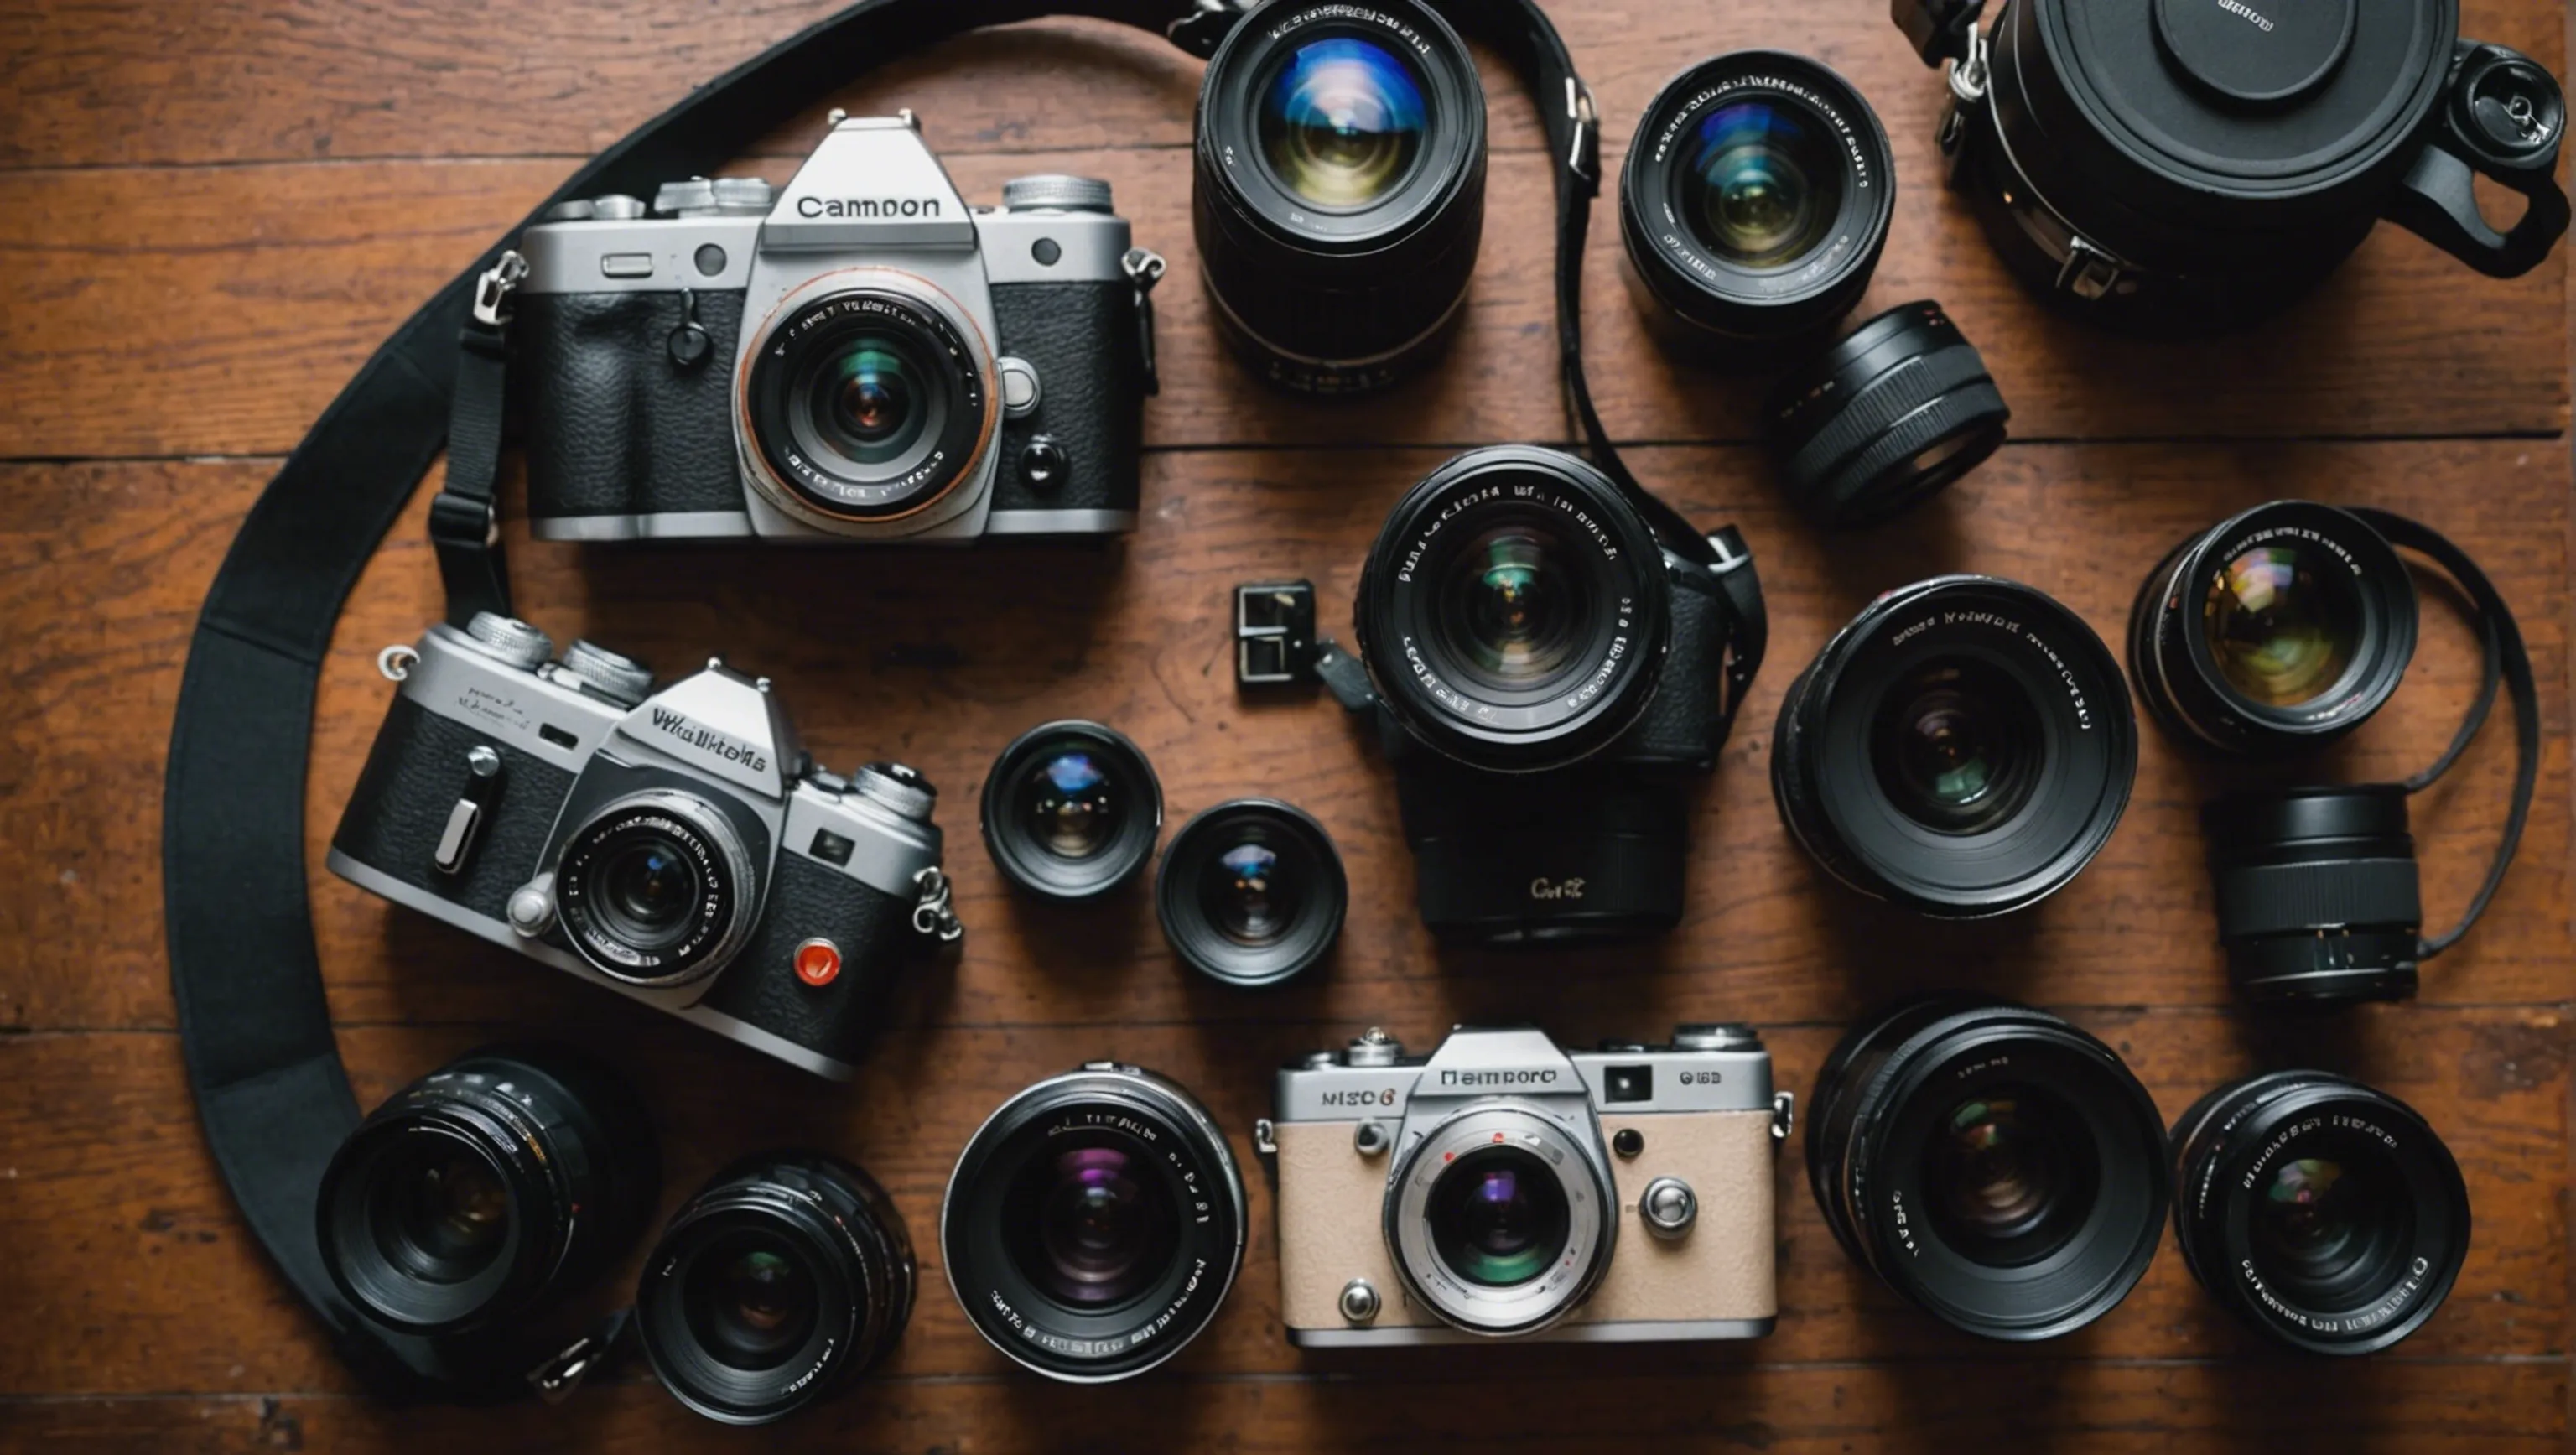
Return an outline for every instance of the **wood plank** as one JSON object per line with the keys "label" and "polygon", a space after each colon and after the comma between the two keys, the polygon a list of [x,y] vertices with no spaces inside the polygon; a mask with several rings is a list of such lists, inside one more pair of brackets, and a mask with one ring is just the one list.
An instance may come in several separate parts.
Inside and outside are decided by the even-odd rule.
{"label": "wood plank", "polygon": [[[571,170],[564,160],[404,161],[0,173],[0,247],[14,258],[22,307],[0,317],[0,458],[283,453],[388,331]],[[2026,438],[2405,436],[2558,432],[2566,422],[2561,261],[2511,283],[2474,278],[2420,241],[2386,228],[2322,290],[2272,327],[2207,344],[2116,340],[2051,316],[2006,277],[1956,200],[1919,185],[1901,192],[1892,243],[1863,308],[1867,313],[1926,295],[1942,298],[1983,350]],[[1392,393],[1357,402],[1280,398],[1224,352],[1211,323],[1190,234],[1186,152],[1098,150],[956,156],[952,170],[969,198],[991,199],[1008,176],[1063,169],[1109,178],[1141,242],[1168,255],[1172,270],[1156,296],[1164,389],[1145,409],[1151,446],[1463,443],[1565,435],[1553,362],[1551,198],[1543,159],[1531,152],[1497,158],[1484,249],[1458,337],[1444,366]],[[1712,375],[1672,361],[1649,340],[1620,277],[1618,232],[1604,203],[1587,260],[1589,353],[1602,414],[1617,438],[1680,442],[1753,439],[1765,382]],[[1908,177],[1933,175],[1920,155],[1899,162]],[[771,158],[759,170],[782,179],[794,162]]]}
{"label": "wood plank", "polygon": [[[1841,1256],[1809,1198],[1796,1138],[1779,1161],[1781,1326],[1757,1346],[1728,1352],[1656,1345],[1619,1352],[1512,1347],[1478,1360],[1300,1357],[1278,1331],[1273,1191],[1250,1153],[1249,1128],[1267,1107],[1272,1067],[1358,1029],[1292,1021],[1094,1028],[941,1029],[889,1037],[846,1092],[640,1010],[601,1005],[582,1017],[484,1026],[344,1030],[343,1053],[368,1104],[450,1056],[501,1033],[568,1035],[644,1079],[671,1161],[666,1210],[726,1160],[762,1145],[806,1143],[854,1157],[888,1185],[908,1222],[924,1269],[924,1294],[892,1370],[908,1377],[989,1376],[1008,1368],[968,1327],[939,1272],[936,1211],[956,1154],[990,1109],[1036,1076],[1106,1055],[1154,1067],[1192,1087],[1227,1131],[1245,1168],[1252,1213],[1250,1253],[1224,1313],[1174,1365],[1190,1377],[1251,1373],[1419,1375],[1484,1367],[1512,1376],[1625,1369],[1672,1374],[1743,1362],[1807,1366],[1975,1357],[1992,1351],[1921,1316]],[[163,1034],[21,1035],[0,1042],[0,1084],[22,1089],[0,1105],[0,1243],[47,1252],[0,1275],[17,1318],[68,1334],[0,1346],[0,1394],[345,1389],[349,1384],[244,1232],[204,1153],[173,1038]],[[2216,1082],[2258,1067],[2319,1064],[2367,1078],[2417,1106],[2449,1142],[2466,1172],[2477,1223],[2472,1253],[2451,1301],[2392,1361],[2557,1357],[2566,1352],[2566,1222],[2553,1161],[2566,1136],[2568,1021],[2559,1011],[2421,1008],[2251,1032],[2234,1017],[2208,1012],[2078,1012],[2075,1017],[2123,1052],[2170,1119]],[[2170,1237],[2138,1293],[2082,1336],[2028,1350],[2028,1367],[2103,1358],[2284,1363],[2193,1286]],[[1611,1034],[1661,1034],[1661,1023],[1571,984],[1522,1010],[1577,1045]],[[1837,1026],[1772,1027],[1780,1085],[1806,1099]],[[1428,1045],[1439,1023],[1389,1020],[1396,1034]]]}
{"label": "wood plank", "polygon": [[[1640,451],[1637,467],[1701,521],[1738,520],[1764,557],[1775,653],[1697,818],[1688,922],[1663,944],[1573,957],[1435,952],[1417,923],[1391,782],[1372,741],[1321,698],[1243,702],[1230,685],[1225,593],[1237,580],[1311,575],[1336,632],[1384,506],[1440,457],[1430,452],[1154,456],[1143,532],[1113,551],[890,551],[854,572],[837,553],[511,547],[523,610],[563,641],[586,633],[668,667],[718,651],[773,676],[807,740],[830,765],[898,755],[937,781],[970,949],[950,989],[923,1012],[942,1024],[1111,1023],[1271,1017],[1333,1022],[1510,1017],[1554,997],[1571,967],[1647,1019],[1830,1020],[1912,984],[1961,982],[2065,1004],[2227,1005],[2195,812],[2217,777],[2146,731],[2137,799],[2103,859],[2056,901],[1998,925],[1933,927],[1858,901],[1815,875],[1779,827],[1768,790],[1769,733],[1781,693],[1826,638],[1874,591],[1945,568],[2031,579],[2116,637],[2136,582],[2173,539],[2268,494],[2368,500],[2435,520],[2487,565],[2520,612],[2541,676],[2551,745],[2524,858],[2482,929],[2426,972],[2426,999],[2464,1004],[2569,999],[2566,459],[2556,448],[2501,443],[2272,447],[2017,446],[1916,523],[1830,542],[1786,520],[1749,450]],[[0,872],[12,918],[0,952],[0,1025],[42,1029],[170,1025],[160,941],[156,809],[167,726],[197,598],[267,466],[247,463],[0,468],[0,618],[24,624],[0,641],[0,666],[31,710],[11,718]],[[1354,907],[1334,965],[1273,997],[1237,997],[1185,978],[1163,947],[1142,891],[1082,914],[1031,907],[1006,893],[978,841],[973,803],[993,754],[1026,726],[1060,715],[1095,715],[1136,737],[1162,776],[1172,822],[1226,796],[1281,791],[1324,818],[1351,867]],[[374,654],[417,633],[442,610],[420,519],[425,494],[362,581],[324,682],[309,812],[319,933],[341,1015],[361,1021],[499,1019],[533,1008],[584,1014],[601,996],[338,882],[318,861],[388,700]],[[2475,684],[2471,642],[2455,615],[2430,596],[2410,687],[2320,773],[2399,778],[2434,757]],[[2510,781],[2509,733],[2497,726],[2417,813],[2432,913],[2447,920],[2483,874]]]}
{"label": "wood plank", "polygon": [[[2078,1448],[2107,1455],[2157,1455],[2181,1447],[2254,1451],[2292,1445],[2433,1455],[2540,1455],[2561,1449],[2567,1373],[2556,1365],[2373,1364],[2365,1381],[2345,1366],[2321,1363],[2028,1365],[1987,1358],[1914,1366],[1787,1370],[1711,1359],[1685,1374],[1634,1375],[1604,1349],[1598,1369],[1578,1378],[1515,1379],[1512,1398],[1497,1401],[1464,1361],[1442,1381],[1396,1387],[1375,1379],[1162,1379],[1150,1388],[1037,1389],[1023,1382],[886,1380],[816,1409],[767,1438],[800,1446],[915,1455],[1166,1447],[1274,1455],[1317,1448],[1401,1455],[1455,1443],[1498,1455],[1574,1455],[1650,1448],[1679,1455],[1755,1449],[1773,1455],[1846,1455],[1855,1449],[1947,1455],[1963,1448]],[[177,1455],[250,1455],[254,1452],[443,1451],[507,1436],[511,1450],[579,1455],[741,1449],[743,1436],[693,1418],[654,1387],[631,1385],[586,1390],[566,1408],[501,1412],[389,1411],[346,1398],[300,1394],[0,1401],[0,1441],[74,1455],[146,1449]]]}

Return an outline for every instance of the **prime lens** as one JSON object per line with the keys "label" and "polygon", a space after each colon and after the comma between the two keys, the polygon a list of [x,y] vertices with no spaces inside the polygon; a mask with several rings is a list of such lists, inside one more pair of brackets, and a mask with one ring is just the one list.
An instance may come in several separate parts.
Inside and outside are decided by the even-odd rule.
{"label": "prime lens", "polygon": [[1335,943],[1348,908],[1348,881],[1337,850],[1319,822],[1294,806],[1271,799],[1241,799],[1219,804],[1197,815],[1173,837],[1158,872],[1155,903],[1165,938],[1182,961],[1213,980],[1238,987],[1284,983],[1316,965]]}
{"label": "prime lens", "polygon": [[1180,1086],[1149,1071],[1103,1061],[1039,1082],[1005,1102],[970,1139],[949,1181],[941,1213],[941,1250],[952,1289],[977,1331],[1007,1356],[1037,1372],[1066,1382],[1101,1383],[1132,1377],[1169,1359],[1203,1331],[1221,1306],[1240,1268],[1246,1227],[1245,1192],[1230,1149],[1206,1110]]}
{"label": "prime lens", "polygon": [[693,983],[721,970],[748,940],[758,918],[759,886],[751,857],[727,811],[688,791],[656,787],[622,797],[596,812],[566,839],[555,870],[555,901],[568,937],[586,961],[615,980],[662,988]]}
{"label": "prime lens", "polygon": [[1495,771],[1531,772],[1564,766],[1593,752],[1634,724],[1655,692],[1670,641],[1672,612],[1663,556],[1650,526],[1596,467],[1563,452],[1527,446],[1476,449],[1450,460],[1408,492],[1391,513],[1364,564],[1354,612],[1361,655],[1385,707],[1412,736],[1443,756]]}
{"label": "prime lens", "polygon": [[1195,234],[1214,315],[1234,348],[1273,383],[1306,393],[1344,393],[1385,387],[1420,368],[1445,340],[1461,310],[1480,242],[1485,190],[1485,98],[1467,47],[1445,19],[1415,0],[1270,0],[1235,25],[1207,65],[1197,108],[1193,208]]}
{"label": "prime lens", "polygon": [[2230,796],[2213,801],[2202,810],[2221,935],[2236,987],[2253,1003],[2327,1005],[2408,998],[2415,993],[2422,950],[2420,873],[2402,784],[2306,787]]}
{"label": "prime lens", "polygon": [[675,1215],[648,1259],[637,1297],[637,1327],[655,1375],[684,1405],[708,1418],[735,1425],[769,1424],[835,1392],[878,1363],[900,1338],[912,1310],[917,1280],[913,1252],[904,1224],[882,1187],[856,1166],[819,1153],[787,1151],[752,1156],[719,1174]]}
{"label": "prime lens", "polygon": [[1978,918],[2026,908],[2069,883],[2107,843],[2130,798],[2138,754],[2134,715],[2116,660],[2079,616],[2032,587],[1986,577],[1949,575],[1888,592],[1840,632],[1789,690],[1778,719],[1771,765],[1775,803],[1792,836],[1830,874],[1855,890],[1940,918]]}
{"label": "prime lens", "polygon": [[1046,898],[1067,901],[1093,900],[1131,881],[1151,858],[1161,822],[1162,802],[1158,781],[1140,748],[1124,736],[1098,723],[1066,719],[1041,725],[1016,739],[997,759],[982,791],[981,820],[985,841],[998,869],[1017,886]]}
{"label": "prime lens", "polygon": [[2411,660],[2417,636],[2417,601],[2411,575],[2393,547],[2363,520],[2329,505],[2282,500],[2257,507],[2188,537],[2166,556],[2144,582],[2132,610],[2129,637],[2131,668],[2150,713],[2168,733],[2221,752],[2250,755],[2282,753],[2334,741],[2370,718],[2397,689]]}
{"label": "prime lens", "polygon": [[642,1229],[658,1194],[661,1163],[649,1119],[632,1090],[609,1070],[564,1047],[511,1045],[472,1052],[399,1092],[377,1109],[335,1154],[322,1177],[316,1217],[323,1263],[342,1295],[366,1316],[401,1332],[429,1336],[503,1323],[602,1273]]}
{"label": "prime lens", "polygon": [[1775,472],[1800,513],[1820,526],[1854,528],[1879,523],[1931,497],[1987,460],[2004,443],[2010,413],[1980,354],[1937,303],[1921,299],[1886,311],[1782,376],[1766,408],[1765,429]]}
{"label": "prime lens", "polygon": [[2387,1349],[2417,1331],[2446,1299],[2468,1253],[2472,1220],[2464,1179],[2449,1149],[2412,1107],[2368,1086],[2320,1071],[2284,1071],[2248,1078],[2212,1091],[2175,1123],[2171,1138],[2176,1233],[2188,1268],[2215,1300],[2275,1341],[2312,1353],[2352,1355]]}
{"label": "prime lens", "polygon": [[1479,1103],[1433,1128],[1410,1148],[1388,1174],[1382,1212],[1384,1241],[1413,1300],[1453,1327],[1490,1337],[1522,1336],[1547,1329],[1575,1311],[1598,1285],[1611,1259],[1617,1230],[1604,1213],[1618,1206],[1615,1188],[1594,1144],[1571,1134],[1561,1122],[1528,1106]]}
{"label": "prime lens", "polygon": [[2169,1197],[2161,1121],[2150,1096],[2107,1045],[2055,1016],[2007,1002],[1937,995],[1901,1003],[1846,1033],[1821,1070],[1808,1119],[1807,1164],[1818,1206],[1845,1252],[1924,1310],[1965,1331],[2008,1342],[2054,1338],[2085,1326],[2115,1307],[2142,1277],[2156,1250]]}
{"label": "prime lens", "polygon": [[1861,298],[1884,249],[1893,207],[1893,156],[1884,127],[1856,88],[1819,62],[1779,51],[1751,50],[1714,57],[1679,73],[1649,102],[1621,176],[1620,214],[1627,273],[1648,315],[1681,350],[1723,363],[1743,362],[1747,347],[1823,337]]}

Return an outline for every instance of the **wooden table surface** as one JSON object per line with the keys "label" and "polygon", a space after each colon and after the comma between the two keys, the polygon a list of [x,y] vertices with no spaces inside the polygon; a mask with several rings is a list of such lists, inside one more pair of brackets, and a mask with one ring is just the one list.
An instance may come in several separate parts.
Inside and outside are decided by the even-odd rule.
{"label": "wooden table surface", "polygon": [[[1173,273],[1158,295],[1165,390],[1147,409],[1143,528],[1114,550],[843,553],[509,545],[523,611],[562,640],[586,634],[670,668],[716,651],[769,674],[823,762],[899,756],[937,780],[971,949],[952,974],[923,977],[854,1087],[836,1090],[381,902],[322,873],[319,853],[386,704],[371,658],[440,614],[420,497],[360,583],[324,676],[307,814],[317,926],[344,1053],[369,1101],[498,1032],[544,1028],[595,1045],[645,1079],[673,1152],[667,1204],[754,1144],[803,1141],[858,1158],[894,1189],[924,1254],[925,1296],[885,1374],[774,1434],[799,1448],[879,1452],[1706,1449],[2180,1448],[2512,1452],[2564,1448],[2569,1420],[2569,460],[2565,255],[2518,282],[2487,281],[2388,227],[2319,295],[2259,335],[2185,347],[2120,343],[2043,318],[1936,184],[1930,137],[1940,95],[1873,0],[1572,0],[1553,8],[1602,104],[1614,160],[1654,87],[1706,53],[1765,43],[1815,52],[1857,80],[1890,124],[1903,187],[1870,307],[1938,295],[1981,346],[2016,411],[2014,445],[1935,505],[1873,534],[1825,540],[1786,515],[1749,440],[1756,389],[1677,369],[1650,347],[1618,285],[1606,202],[1589,261],[1591,360],[1605,415],[1644,480],[1703,522],[1738,521],[1764,558],[1775,657],[1698,810],[1686,924],[1662,944],[1620,952],[1510,956],[1435,952],[1419,927],[1387,769],[1325,702],[1238,702],[1230,682],[1226,590],[1239,579],[1310,575],[1339,626],[1365,546],[1397,494],[1457,447],[1565,433],[1552,377],[1545,161],[1531,107],[1493,67],[1493,200],[1463,337],[1437,374],[1379,400],[1325,406],[1275,398],[1218,353],[1187,228],[1189,112],[1200,66],[1146,37],[1060,22],[965,38],[867,79],[838,105],[914,109],[971,200],[1029,171],[1099,174]],[[191,622],[237,520],[309,421],[389,328],[587,155],[701,81],[828,10],[829,1],[15,0],[0,8],[0,258],[0,672],[10,684],[0,782],[0,1448],[210,1450],[748,1448],[633,1375],[555,1410],[393,1412],[364,1403],[233,1214],[186,1099],[163,953],[157,847],[162,755]],[[1376,1023],[1422,1045],[1458,1019],[1534,1019],[1573,1043],[1711,1018],[1759,1022],[1801,1096],[1843,1023],[1886,995],[1933,985],[1981,988],[2056,1008],[2117,1046],[2168,1113],[2250,1068],[2311,1064],[2363,1077],[2418,1105],[2460,1156],[2476,1211],[2476,1244],[2447,1307],[2395,1353],[2358,1365],[2288,1357],[2211,1306],[2168,1241],[2138,1292],[2089,1330],[2022,1351],[1937,1327],[1844,1261],[1816,1215],[1794,1142],[1779,1164],[1782,1319],[1758,1344],[1296,1354],[1279,1333],[1269,1189],[1253,1172],[1250,1257],[1218,1323],[1174,1365],[1123,1387],[1063,1389],[1020,1374],[973,1335],[937,1272],[934,1207],[962,1139],[998,1101],[1038,1075],[1107,1054],[1161,1068],[1199,1091],[1245,1155],[1276,1063]],[[1997,925],[1939,928],[1864,906],[1818,878],[1779,829],[1765,784],[1772,712],[1796,669],[1875,591],[1944,570],[2002,573],[2059,595],[2115,640],[2136,581],[2187,530],[2280,495],[2386,506],[2436,523],[2484,561],[2519,612],[2541,675],[2548,746],[2524,857],[2479,933],[2428,969],[2420,1001],[2311,1022],[2250,1017],[2230,1001],[2193,814],[2209,775],[2149,730],[2128,818],[2095,868],[2044,908]],[[972,804],[993,753],[1027,725],[1076,714],[1117,724],[1152,755],[1175,821],[1225,796],[1282,793],[1324,820],[1349,862],[1355,900],[1335,959],[1304,983],[1268,996],[1216,989],[1176,966],[1140,893],[1076,914],[1013,901],[977,841]],[[2434,595],[2408,690],[2334,759],[2344,776],[2400,776],[2433,756],[2477,680],[2470,634]],[[2417,811],[2434,918],[2465,902],[2502,818],[2511,754],[2501,725]],[[2465,30],[2563,66],[2566,14],[2548,0],[2465,0]],[[782,179],[820,133],[820,106],[747,161]]]}

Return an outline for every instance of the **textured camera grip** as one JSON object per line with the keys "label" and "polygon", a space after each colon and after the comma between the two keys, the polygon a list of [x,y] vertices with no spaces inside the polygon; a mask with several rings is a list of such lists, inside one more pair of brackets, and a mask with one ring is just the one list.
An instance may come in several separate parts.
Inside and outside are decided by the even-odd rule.
{"label": "textured camera grip", "polygon": [[705,360],[687,368],[674,362],[667,343],[690,309],[679,291],[530,294],[519,298],[513,332],[518,347],[511,374],[525,451],[529,515],[540,518],[743,510],[744,494],[730,415],[732,360],[741,329],[744,294],[739,290],[706,290],[693,293],[695,320],[714,344]]}
{"label": "textured camera grip", "polygon": [[[571,792],[573,775],[419,706],[408,696],[395,697],[334,835],[333,847],[346,856],[428,894],[454,902],[486,918],[502,921],[508,896],[533,875],[557,815]],[[452,876],[435,869],[433,856],[452,809],[468,781],[466,754],[477,746],[494,748],[503,760],[500,792],[489,802],[463,872]]]}
{"label": "textured camera grip", "polygon": [[[1138,469],[1144,378],[1133,285],[1122,281],[995,285],[992,290],[1000,352],[1030,362],[1040,379],[1040,406],[1027,418],[1005,422],[1000,441],[995,510],[1136,510],[1139,497]],[[1043,491],[1030,487],[1019,463],[1031,438],[1050,435],[1065,453],[1071,466],[1060,484]]]}
{"label": "textured camera grip", "polygon": [[[853,1064],[860,1060],[897,976],[917,962],[909,901],[884,893],[802,855],[782,852],[754,939],[721,973],[700,1004],[835,1060]],[[798,978],[792,964],[797,946],[816,936],[830,940],[841,951],[842,969],[829,985],[811,987]]]}
{"label": "textured camera grip", "polygon": [[1628,763],[1676,766],[1700,773],[1712,768],[1719,741],[1718,724],[1728,608],[1721,599],[1691,588],[1671,589],[1671,639],[1658,688],[1634,727],[1606,750],[1604,755]]}

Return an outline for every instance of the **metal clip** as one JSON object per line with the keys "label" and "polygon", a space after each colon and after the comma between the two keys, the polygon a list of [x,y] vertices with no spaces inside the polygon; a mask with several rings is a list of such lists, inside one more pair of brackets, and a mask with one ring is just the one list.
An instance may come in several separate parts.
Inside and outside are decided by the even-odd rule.
{"label": "metal clip", "polygon": [[917,934],[935,938],[942,947],[953,947],[962,943],[963,927],[952,909],[952,886],[942,870],[936,865],[923,868],[914,878],[919,894],[911,915],[912,927]]}
{"label": "metal clip", "polygon": [[2056,281],[2056,287],[2088,302],[2097,301],[2117,290],[2125,271],[2125,265],[2116,257],[2079,235],[2069,233],[2067,256]]}
{"label": "metal clip", "polygon": [[1267,1117],[1256,1119],[1253,1131],[1253,1142],[1256,1154],[1264,1158],[1274,1158],[1278,1152],[1274,1122]]}
{"label": "metal clip", "polygon": [[593,1336],[585,1335],[527,1374],[527,1381],[542,1402],[549,1405],[560,1404],[574,1393],[586,1377],[598,1366],[606,1352],[605,1346]]}
{"label": "metal clip", "polygon": [[398,683],[406,680],[419,658],[417,650],[412,645],[399,643],[385,648],[376,657],[377,669],[387,680]]}
{"label": "metal clip", "polygon": [[509,319],[508,298],[529,271],[527,260],[515,250],[504,250],[493,267],[480,275],[473,310],[473,317],[477,322],[494,329],[502,328]]}
{"label": "metal clip", "polygon": [[1948,69],[1948,85],[1954,97],[1962,106],[1973,106],[1982,103],[1986,96],[1990,71],[1988,46],[1980,27],[1972,22],[1967,31],[1967,49],[1964,58],[1952,62]]}
{"label": "metal clip", "polygon": [[1565,77],[1567,115],[1574,125],[1567,163],[1569,170],[1597,188],[1600,170],[1598,113],[1593,96],[1587,84],[1575,75]]}
{"label": "metal clip", "polygon": [[1131,247],[1121,258],[1121,269],[1136,286],[1140,294],[1149,293],[1161,281],[1167,269],[1167,261],[1163,256],[1143,247]]}
{"label": "metal clip", "polygon": [[1235,25],[1251,7],[1253,0],[1196,0],[1196,10],[1190,15],[1170,23],[1166,28],[1167,38],[1182,50],[1203,60],[1211,58]]}
{"label": "metal clip", "polygon": [[1783,1091],[1775,1093],[1773,1098],[1770,1131],[1772,1140],[1776,1143],[1785,1143],[1795,1128],[1795,1100],[1794,1093]]}

